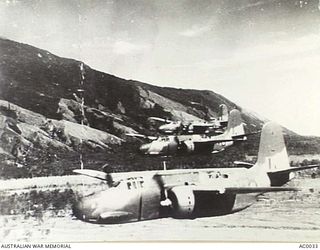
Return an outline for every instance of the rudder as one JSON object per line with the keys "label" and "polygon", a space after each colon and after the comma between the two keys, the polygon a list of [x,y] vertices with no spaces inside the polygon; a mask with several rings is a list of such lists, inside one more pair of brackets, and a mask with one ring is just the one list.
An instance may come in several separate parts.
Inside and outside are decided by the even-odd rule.
{"label": "rudder", "polygon": [[262,168],[267,172],[279,171],[280,170],[290,168],[288,156],[285,144],[281,126],[280,126],[274,122],[269,122],[264,125],[262,129],[259,148],[258,157],[256,165],[260,168]]}
{"label": "rudder", "polygon": [[221,122],[228,122],[228,116],[229,116],[228,112],[228,108],[225,104],[221,104],[219,107],[219,116],[218,120]]}
{"label": "rudder", "polygon": [[230,112],[229,117],[229,119],[226,131],[226,134],[231,137],[236,136],[243,135],[245,134],[244,127],[242,120],[240,111],[236,109],[234,109]]}

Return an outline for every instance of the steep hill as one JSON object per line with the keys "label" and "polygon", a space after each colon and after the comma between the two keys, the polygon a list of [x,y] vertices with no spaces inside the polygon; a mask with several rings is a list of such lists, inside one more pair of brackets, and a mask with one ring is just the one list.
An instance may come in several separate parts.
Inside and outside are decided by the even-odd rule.
{"label": "steep hill", "polygon": [[[82,62],[56,56],[47,51],[24,44],[0,38],[0,125],[2,129],[0,135],[0,158],[2,162],[0,174],[3,178],[70,174],[72,169],[79,168],[82,158],[84,166],[97,169],[106,162],[110,163],[114,171],[154,169],[161,168],[162,158],[151,158],[138,155],[136,149],[140,142],[126,137],[125,133],[139,132],[149,134],[155,132],[148,122],[148,116],[155,116],[183,120],[204,119],[208,116],[217,116],[219,104],[225,103],[229,109],[236,108],[242,111],[242,116],[247,126],[247,131],[252,132],[260,129],[264,121],[252,112],[248,112],[222,96],[211,91],[168,88],[159,87],[136,81],[129,81],[92,69]],[[256,154],[258,136],[254,136],[248,142],[214,156],[181,156],[166,158],[171,168],[205,167],[212,166],[230,166],[233,160],[245,159],[247,154]],[[287,130],[290,152],[309,153],[320,153],[319,139],[301,137]],[[202,104],[196,106],[191,102]]]}
{"label": "steep hill", "polygon": [[[101,128],[98,121],[101,116],[106,120],[117,116],[122,119],[121,124],[138,129],[145,129],[146,118],[153,115],[179,119],[186,119],[205,118],[207,113],[213,116],[217,115],[219,105],[223,103],[230,109],[238,106],[223,97],[211,91],[188,90],[169,88],[163,88],[135,81],[128,81],[93,69],[79,61],[58,57],[46,51],[27,45],[8,40],[0,39],[0,68],[1,72],[0,79],[1,84],[0,99],[6,100],[32,111],[53,119],[65,119],[80,122],[81,118],[80,105],[80,99],[84,97],[86,117],[90,126]],[[255,125],[260,125],[261,121],[244,114],[244,119]],[[201,103],[203,107],[195,107],[190,101]],[[112,129],[107,126],[103,126],[105,130]],[[204,110],[204,106],[209,110]]]}

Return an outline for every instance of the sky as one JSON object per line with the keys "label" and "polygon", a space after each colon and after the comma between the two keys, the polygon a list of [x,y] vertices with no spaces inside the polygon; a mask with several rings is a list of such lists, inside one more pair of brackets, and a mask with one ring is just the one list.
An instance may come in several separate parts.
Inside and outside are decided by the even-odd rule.
{"label": "sky", "polygon": [[320,43],[320,5],[319,0],[161,0],[0,0],[0,36],[47,50],[59,56],[82,60],[92,68],[124,78],[137,80],[161,86],[169,86],[179,88],[208,89],[223,95],[244,108],[254,111],[262,116],[275,121],[298,133],[305,135],[320,135]]}

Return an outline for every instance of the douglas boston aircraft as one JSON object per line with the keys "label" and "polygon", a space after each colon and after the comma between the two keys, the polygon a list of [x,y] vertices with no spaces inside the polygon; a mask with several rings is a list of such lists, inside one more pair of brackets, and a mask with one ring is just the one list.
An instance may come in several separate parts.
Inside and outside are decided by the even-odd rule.
{"label": "douglas boston aircraft", "polygon": [[258,194],[269,192],[290,191],[297,191],[296,188],[282,186],[294,177],[294,172],[305,169],[319,167],[315,165],[299,167],[290,167],[281,127],[274,123],[270,122],[263,126],[257,161],[254,165],[242,163],[248,167],[228,168],[191,169],[149,171],[133,172],[113,174],[100,171],[81,169],[73,172],[106,181],[110,185],[107,189],[85,196],[78,200],[73,209],[74,215],[84,221],[96,223],[124,223],[168,217],[191,219],[201,217],[223,215],[239,211],[248,207],[255,201]]}
{"label": "douglas boston aircraft", "polygon": [[219,133],[223,133],[223,129],[225,129],[228,123],[228,107],[224,104],[219,105],[219,118],[214,118],[210,117],[208,121],[191,121],[187,122],[177,121],[156,117],[148,117],[149,120],[157,121],[166,123],[158,127],[158,132],[165,134],[172,134],[176,133],[181,134],[206,134],[213,133],[217,134]]}
{"label": "douglas boston aircraft", "polygon": [[156,136],[147,136],[139,134],[126,134],[129,136],[141,137],[152,141],[141,145],[139,149],[140,153],[147,155],[170,155],[181,154],[204,153],[217,153],[222,151],[226,148],[234,144],[234,142],[245,141],[247,135],[244,130],[244,125],[242,121],[240,112],[235,109],[230,112],[228,125],[224,133],[219,135],[214,136],[210,136],[205,134],[201,135],[197,134],[193,135],[173,135],[154,137]]}

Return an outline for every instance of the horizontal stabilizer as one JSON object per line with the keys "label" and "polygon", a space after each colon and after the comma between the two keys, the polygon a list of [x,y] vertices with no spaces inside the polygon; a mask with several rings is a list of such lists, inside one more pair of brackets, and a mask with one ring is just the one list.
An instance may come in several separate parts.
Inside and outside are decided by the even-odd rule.
{"label": "horizontal stabilizer", "polygon": [[243,194],[250,193],[260,193],[273,192],[292,191],[297,191],[301,190],[297,188],[285,187],[236,187],[234,188],[227,188],[225,189],[225,193]]}
{"label": "horizontal stabilizer", "polygon": [[107,180],[107,173],[105,173],[101,171],[86,169],[75,169],[77,170],[73,170],[73,172],[79,174],[87,176],[98,179],[103,180]]}
{"label": "horizontal stabilizer", "polygon": [[291,167],[286,169],[278,170],[269,171],[268,173],[277,173],[282,174],[294,172],[303,170],[315,168],[319,168],[320,166],[319,164],[314,164],[316,165],[311,165],[296,167]]}
{"label": "horizontal stabilizer", "polygon": [[209,145],[213,145],[217,143],[227,142],[231,142],[238,141],[238,139],[234,140],[236,139],[217,139],[203,138],[205,139],[194,140],[194,143],[197,144],[207,144],[209,147]]}
{"label": "horizontal stabilizer", "polygon": [[215,192],[221,194],[240,194],[259,193],[273,192],[292,191],[299,191],[300,189],[288,187],[235,187],[217,188],[209,185],[207,186],[196,186],[193,190],[193,191],[204,192]]}
{"label": "horizontal stabilizer", "polygon": [[246,162],[238,161],[234,161],[234,164],[239,166],[243,166],[247,168],[249,168],[253,166],[254,164]]}
{"label": "horizontal stabilizer", "polygon": [[256,132],[248,133],[237,135],[231,137],[236,140],[237,139],[241,139],[245,137],[257,134],[258,134],[262,131],[258,131]]}

